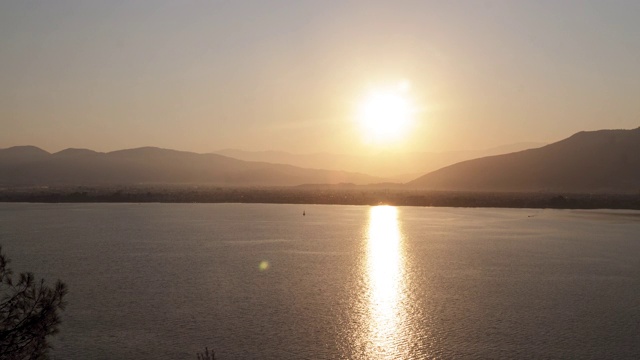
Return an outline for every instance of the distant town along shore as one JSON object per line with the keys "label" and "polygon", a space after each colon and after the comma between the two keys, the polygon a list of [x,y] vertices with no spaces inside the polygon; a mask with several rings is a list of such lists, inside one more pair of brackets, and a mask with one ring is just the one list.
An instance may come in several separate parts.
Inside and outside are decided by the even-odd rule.
{"label": "distant town along shore", "polygon": [[640,194],[590,194],[545,192],[525,193],[499,192],[457,192],[414,190],[394,188],[375,188],[355,186],[263,187],[170,186],[151,185],[145,186],[100,187],[66,187],[0,188],[0,202],[69,203],[268,203],[295,204],[371,205],[458,207],[534,208],[579,209],[631,209],[640,210]]}

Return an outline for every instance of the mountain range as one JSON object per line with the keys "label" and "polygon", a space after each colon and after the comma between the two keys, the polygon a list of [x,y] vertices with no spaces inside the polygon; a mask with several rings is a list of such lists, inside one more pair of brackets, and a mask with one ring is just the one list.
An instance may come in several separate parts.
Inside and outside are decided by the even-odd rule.
{"label": "mountain range", "polygon": [[640,193],[640,128],[630,130],[604,130],[578,133],[564,140],[538,148],[507,154],[487,157],[461,162],[427,174],[406,184],[407,187],[434,190],[461,191],[500,191],[529,192],[533,191],[562,192]]}
{"label": "mountain range", "polygon": [[149,184],[203,184],[227,186],[289,186],[307,183],[327,183],[332,184],[343,183],[366,184],[380,182],[384,180],[369,175],[340,171],[302,168],[284,164],[244,161],[216,154],[201,154],[149,147],[103,153],[85,149],[68,149],[52,154],[33,146],[18,146],[0,150],[0,185],[8,186],[69,185],[116,185]]}
{"label": "mountain range", "polygon": [[[276,164],[265,161],[286,158],[301,164],[314,155],[298,155],[283,153],[226,151],[227,154],[239,154],[245,157],[258,157],[264,161],[247,161],[218,154],[203,154],[148,147],[103,153],[85,149],[68,149],[55,153],[50,153],[33,146],[19,146],[0,150],[0,186],[43,186],[177,184],[193,184],[229,186],[291,186],[305,184],[336,184],[347,183],[361,185],[387,183],[391,176],[384,178],[353,172],[302,167],[289,164]],[[448,191],[527,192],[638,193],[640,189],[640,128],[630,130],[604,130],[578,133],[566,139],[542,147],[463,161],[430,172],[404,184],[387,184],[395,188]],[[360,162],[358,169],[374,165],[382,168],[389,160],[382,155],[376,164],[376,157],[349,157],[327,154],[318,154],[312,164],[317,165],[335,160],[334,167],[354,171],[346,165]],[[418,162],[418,158],[406,162]],[[391,169],[385,174],[393,174]]]}

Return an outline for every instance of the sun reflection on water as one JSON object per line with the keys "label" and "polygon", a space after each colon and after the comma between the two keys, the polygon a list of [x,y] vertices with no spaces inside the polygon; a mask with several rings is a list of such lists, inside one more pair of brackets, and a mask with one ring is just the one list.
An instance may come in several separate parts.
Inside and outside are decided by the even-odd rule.
{"label": "sun reflection on water", "polygon": [[404,271],[404,256],[402,246],[402,238],[399,226],[396,208],[391,206],[377,206],[371,208],[368,235],[367,258],[367,271],[369,287],[369,333],[367,354],[369,358],[401,358],[405,351],[408,340],[404,333],[403,323],[406,317],[406,311],[402,305],[405,294]]}

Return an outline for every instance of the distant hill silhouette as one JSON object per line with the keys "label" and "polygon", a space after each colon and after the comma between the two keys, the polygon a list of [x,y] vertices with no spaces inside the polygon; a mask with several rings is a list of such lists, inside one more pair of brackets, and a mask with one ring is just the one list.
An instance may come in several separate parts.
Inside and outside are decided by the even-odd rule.
{"label": "distant hill silhouette", "polygon": [[4,149],[0,149],[0,166],[5,165],[12,164],[16,164],[26,162],[41,160],[46,158],[51,155],[43,150],[34,146],[16,146],[10,148]]}
{"label": "distant hill silhouette", "polygon": [[578,133],[566,139],[540,148],[461,162],[427,174],[406,184],[407,187],[435,190],[478,191],[550,191],[573,192],[640,192],[640,128],[631,130],[604,130]]}
{"label": "distant hill silhouette", "polygon": [[354,155],[327,153],[296,154],[280,151],[247,151],[236,149],[229,149],[221,150],[214,153],[246,161],[258,161],[332,170],[353,171],[391,179],[395,181],[404,182],[414,179],[422,174],[462,161],[481,157],[506,153],[543,146],[543,143],[524,142],[481,150],[434,152],[416,152],[402,153],[384,152],[373,155]]}
{"label": "distant hill silhouette", "polygon": [[323,183],[330,184],[345,183],[366,184],[384,181],[383,179],[356,173],[303,168],[287,165],[243,161],[216,154],[201,154],[149,147],[103,153],[85,149],[68,149],[52,154],[33,146],[19,146],[0,150],[0,186],[82,185],[176,184],[205,184],[235,186],[289,186],[310,183]]}

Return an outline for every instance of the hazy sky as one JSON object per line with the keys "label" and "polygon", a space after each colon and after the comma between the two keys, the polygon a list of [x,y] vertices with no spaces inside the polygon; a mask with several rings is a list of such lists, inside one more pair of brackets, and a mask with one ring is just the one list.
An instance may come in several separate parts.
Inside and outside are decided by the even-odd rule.
{"label": "hazy sky", "polygon": [[608,128],[634,128],[640,125],[640,1],[303,1],[222,1],[48,0],[44,1],[6,0],[0,3],[0,148],[28,143],[52,151],[74,146],[104,151],[149,145],[204,153],[229,147],[251,150],[283,150],[300,153],[319,152],[361,153],[380,150],[364,143],[354,120],[354,108],[367,89],[409,80],[412,97],[421,110],[410,136],[392,150],[430,150],[475,149],[523,141],[555,141],[581,130]]}

